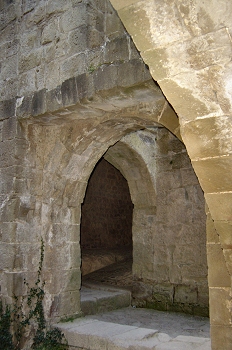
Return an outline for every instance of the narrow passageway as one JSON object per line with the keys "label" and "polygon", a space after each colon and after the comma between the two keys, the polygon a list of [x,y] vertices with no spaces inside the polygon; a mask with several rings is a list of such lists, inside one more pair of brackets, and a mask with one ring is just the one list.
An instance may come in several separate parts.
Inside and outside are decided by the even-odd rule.
{"label": "narrow passageway", "polygon": [[128,185],[126,180],[118,170],[112,165],[102,158],[95,167],[90,178],[82,208],[81,235],[82,263],[82,285],[86,280],[98,283],[123,284],[123,277],[132,278],[132,218],[133,205],[131,201]]}

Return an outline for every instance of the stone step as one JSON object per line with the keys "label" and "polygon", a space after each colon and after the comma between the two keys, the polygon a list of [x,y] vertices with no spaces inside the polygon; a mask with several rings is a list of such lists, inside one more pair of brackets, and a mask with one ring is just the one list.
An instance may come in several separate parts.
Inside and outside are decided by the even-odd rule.
{"label": "stone step", "polygon": [[86,350],[146,350],[150,349],[155,350],[211,350],[210,339],[201,337],[187,336],[180,335],[172,338],[167,334],[159,332],[153,329],[139,327],[128,325],[102,321],[95,319],[88,317],[76,319],[72,322],[62,323],[55,325],[57,327],[63,332],[67,340],[71,350],[77,349]]}
{"label": "stone step", "polygon": [[131,295],[130,291],[118,289],[113,287],[109,287],[98,285],[87,284],[81,288],[81,308],[83,315],[93,315],[126,307],[131,305]]}

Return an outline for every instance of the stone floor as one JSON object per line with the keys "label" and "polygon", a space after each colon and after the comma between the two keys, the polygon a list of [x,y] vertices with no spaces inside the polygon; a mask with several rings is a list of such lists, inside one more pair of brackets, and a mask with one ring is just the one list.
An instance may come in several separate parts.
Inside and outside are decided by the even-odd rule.
{"label": "stone floor", "polygon": [[[150,349],[155,350],[211,350],[209,318],[207,318],[175,313],[158,311],[149,309],[137,308],[130,306],[124,307],[130,304],[130,291],[132,284],[132,276],[131,269],[132,259],[128,260],[118,263],[116,270],[114,264],[89,274],[83,277],[82,285],[81,298],[83,305],[83,310],[87,316],[77,319],[72,322],[61,323],[57,325],[65,335],[70,345],[70,350],[80,349],[85,350],[146,350]],[[112,305],[121,308],[113,311],[106,311],[112,309]],[[93,314],[93,310],[97,310],[97,314]],[[121,290],[123,286],[125,294]]]}
{"label": "stone floor", "polygon": [[[209,328],[209,318],[197,317],[176,313],[165,312],[153,310],[133,308],[134,307],[127,307],[115,311],[105,312],[76,319],[72,322],[61,323],[57,325],[63,332],[70,346],[70,350],[80,349],[83,350],[178,350],[210,350],[211,346]],[[96,290],[92,290],[93,296],[98,304]],[[104,295],[104,289],[97,293],[101,300],[101,291]],[[92,291],[88,291],[89,296]]]}

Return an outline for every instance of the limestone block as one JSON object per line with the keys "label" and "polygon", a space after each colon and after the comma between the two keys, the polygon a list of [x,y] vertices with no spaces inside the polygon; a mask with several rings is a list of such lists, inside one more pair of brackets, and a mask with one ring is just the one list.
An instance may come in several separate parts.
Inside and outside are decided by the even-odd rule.
{"label": "limestone block", "polygon": [[226,266],[228,270],[229,275],[231,276],[232,274],[232,249],[223,249],[223,253],[225,258],[226,264]]}
{"label": "limestone block", "polygon": [[65,81],[65,80],[78,75],[81,74],[85,73],[87,70],[86,63],[86,59],[84,54],[77,54],[63,61],[60,68],[60,77],[61,81]]}
{"label": "limestone block", "polygon": [[4,200],[4,204],[2,207],[0,214],[0,221],[7,222],[14,222],[16,217],[18,216],[19,204],[19,200],[20,199],[16,198],[8,201]]}
{"label": "limestone block", "polygon": [[231,206],[232,194],[231,192],[227,192],[219,193],[221,192],[217,193],[213,193],[205,194],[205,198],[210,210],[212,217],[213,221],[231,221],[232,219],[232,210]]}
{"label": "limestone block", "polygon": [[224,350],[230,350],[232,342],[232,326],[230,325],[224,325],[226,326],[220,325],[213,325],[215,324],[211,325],[211,336],[212,350],[217,350],[221,348]]}
{"label": "limestone block", "polygon": [[109,11],[107,11],[105,19],[105,24],[106,28],[105,30],[107,35],[109,39],[113,39],[119,36],[122,36],[125,32],[124,26],[118,16],[116,15],[114,9],[113,11],[111,5],[107,5],[109,6]]}
{"label": "limestone block", "polygon": [[18,70],[19,68],[19,73],[22,73],[36,67],[40,65],[42,57],[42,48],[38,48],[30,52],[29,54],[25,55],[21,55],[19,61],[18,66],[19,64]]}
{"label": "limestone block", "polygon": [[86,26],[81,26],[69,32],[68,36],[69,50],[69,52],[68,50],[70,56],[84,51],[89,48],[88,45],[88,27]]}
{"label": "limestone block", "polygon": [[[26,285],[24,284],[24,280],[26,277],[27,282],[31,282],[31,280],[36,281],[36,274],[26,274],[22,272],[7,272],[5,273],[6,283],[6,288],[7,294],[8,296],[12,296],[14,295],[19,296],[26,295],[27,291]],[[30,275],[30,279],[29,277]]]}
{"label": "limestone block", "polygon": [[62,106],[62,101],[61,86],[59,86],[56,88],[46,92],[47,110],[48,112],[52,112],[58,109]]}
{"label": "limestone block", "polygon": [[105,40],[104,33],[100,32],[99,31],[95,29],[89,28],[87,34],[88,48],[90,49],[94,49],[103,46],[105,44]]}
{"label": "limestone block", "polygon": [[118,85],[124,87],[133,85],[133,84],[144,80],[145,70],[144,64],[139,60],[131,60],[129,61],[119,65],[118,70]]}
{"label": "limestone block", "polygon": [[18,79],[15,79],[15,77],[11,77],[13,78],[9,78],[9,80],[6,80],[2,82],[2,98],[8,100],[6,99],[11,99],[17,96],[18,90]]}
{"label": "limestone block", "polygon": [[[230,40],[226,29],[220,29],[219,31],[207,34],[184,42],[181,40],[174,43],[166,47],[165,48],[163,42],[159,48],[152,48],[142,53],[143,60],[150,66],[152,75],[157,81],[169,77],[191,69],[198,71],[213,65],[222,64],[227,64],[230,60],[231,50]],[[211,81],[213,77],[211,74]]]}
{"label": "limestone block", "polygon": [[74,10],[71,8],[70,8],[61,15],[60,20],[60,27],[63,32],[68,32],[76,28],[86,24],[86,19],[87,11],[86,4],[82,3],[80,3],[78,7]]}
{"label": "limestone block", "polygon": [[27,55],[35,49],[40,47],[41,43],[41,30],[37,27],[34,28],[26,29],[21,33],[20,34],[20,53],[24,55]]}
{"label": "limestone block", "polygon": [[220,243],[214,244],[216,243],[208,243],[207,246],[207,256],[209,269],[208,272],[208,278],[209,286],[212,287],[230,287],[231,283],[230,278],[223,253]]}
{"label": "limestone block", "polygon": [[44,271],[43,276],[44,281],[45,279],[45,284],[46,292],[47,292],[51,294],[59,294],[63,292],[74,291],[79,291],[79,290],[81,283],[81,274],[80,269],[73,269],[65,270],[59,269],[61,270],[54,270]]}
{"label": "limestone block", "polygon": [[202,158],[207,158],[211,157],[227,155],[232,153],[231,132],[232,134],[232,117],[228,116],[221,116],[216,117],[211,117],[197,120],[187,123],[182,129],[181,133],[184,140],[188,140],[188,151],[190,156],[192,160]]}
{"label": "limestone block", "polygon": [[66,270],[71,268],[71,261],[70,254],[71,244],[69,243],[65,245],[58,244],[54,245],[48,244],[45,249],[44,268],[47,270],[51,270],[49,269],[55,270],[59,269],[62,270]]}
{"label": "limestone block", "polygon": [[[186,122],[196,119],[197,117],[206,116],[211,113],[214,113],[218,115],[222,114],[222,111],[220,107],[216,102],[211,100],[207,95],[207,90],[210,89],[210,93],[213,93],[209,86],[209,82],[202,80],[200,76],[201,72],[196,73],[194,72],[182,73],[172,78],[167,78],[159,81],[159,84],[165,96],[168,96],[169,101],[172,101],[172,105],[175,110],[181,119],[183,116],[183,121]],[[206,91],[205,95],[201,92],[199,94],[199,84],[201,87],[201,91]],[[189,85],[189,81],[191,81],[191,85]]]}
{"label": "limestone block", "polygon": [[[103,33],[104,32],[104,28],[105,16],[106,16],[105,11],[107,14],[107,4],[105,9],[100,9],[98,8],[99,2],[94,5],[96,6],[89,6],[88,9],[88,24],[91,28],[90,30],[94,29],[98,31]],[[115,15],[114,17],[116,17]]]}
{"label": "limestone block", "polygon": [[118,72],[117,67],[114,65],[108,65],[110,66],[105,66],[95,71],[93,76],[94,84],[96,91],[102,90],[106,90],[114,87],[115,85],[115,81],[117,81],[118,75],[117,77]]}
{"label": "limestone block", "polygon": [[33,116],[38,116],[36,115],[43,114],[46,110],[46,91],[47,90],[43,89],[42,90],[34,92],[32,100],[32,111],[31,111]]}
{"label": "limestone block", "polygon": [[25,22],[28,28],[29,27],[33,27],[41,22],[46,16],[46,0],[40,0],[39,3],[37,3],[33,10],[29,12],[25,18]]}
{"label": "limestone block", "polygon": [[3,80],[4,80],[12,78],[16,79],[17,73],[18,62],[17,61],[17,55],[12,55],[14,56],[8,57],[9,58],[3,60],[1,63],[0,79]]}
{"label": "limestone block", "polygon": [[59,296],[58,315],[63,318],[66,317],[77,315],[81,313],[80,302],[80,294],[79,290],[77,291],[70,291],[62,293]]}
{"label": "limestone block", "polygon": [[30,96],[24,96],[22,99],[18,100],[18,105],[16,105],[16,111],[17,117],[21,118],[25,118],[31,116],[32,105],[33,95],[28,95]]}
{"label": "limestone block", "polygon": [[231,326],[231,302],[230,287],[226,288],[222,288],[209,288],[210,311],[210,317],[211,325],[220,326]]}
{"label": "limestone block", "polygon": [[198,292],[197,288],[194,286],[177,285],[176,287],[175,285],[174,302],[180,303],[178,302],[183,303],[196,304],[198,300],[198,295],[197,297]]}
{"label": "limestone block", "polygon": [[[213,221],[211,216],[209,212],[207,215],[206,228],[207,239],[207,243],[219,243],[219,234],[217,230],[216,232],[217,227],[216,226],[216,222]],[[222,233],[219,230],[220,234]]]}
{"label": "limestone block", "polygon": [[49,232],[49,240],[54,242],[52,243],[55,244],[55,242],[65,243],[66,242],[73,242],[78,243],[80,240],[80,224],[77,224],[69,225],[61,223],[62,224],[53,224],[52,229],[52,235],[51,237],[51,232]]}
{"label": "limestone block", "polygon": [[35,91],[36,87],[35,86],[35,76],[36,72],[34,68],[24,73],[20,74],[19,79],[19,83],[18,88],[19,96],[22,96],[32,91]]}
{"label": "limestone block", "polygon": [[49,43],[53,41],[57,38],[57,39],[59,38],[58,27],[58,19],[54,19],[53,21],[49,23],[43,28],[41,40],[41,44],[44,45]]}
{"label": "limestone block", "polygon": [[127,38],[125,35],[121,37],[117,37],[116,39],[112,40],[107,43],[106,44],[104,52],[104,56],[105,62],[110,63],[117,61],[125,61],[129,59],[128,39]]}
{"label": "limestone block", "polygon": [[232,221],[215,221],[214,224],[217,231],[220,236],[220,242],[223,249],[231,249],[232,247]]}
{"label": "limestone block", "polygon": [[17,18],[17,11],[18,7],[14,4],[9,4],[11,5],[7,7],[0,12],[0,30],[2,30],[11,22]]}
{"label": "limestone block", "polygon": [[62,83],[61,87],[62,101],[63,106],[67,106],[75,104],[78,100],[78,96],[76,82],[75,78],[70,78]]}
{"label": "limestone block", "polygon": [[[127,30],[130,34],[136,46],[140,51],[144,51],[151,48],[153,44],[153,40],[152,35],[150,29],[150,25],[147,12],[143,7],[139,6],[133,1],[130,6],[121,8],[121,6],[116,8],[118,11],[119,16]],[[117,2],[113,3],[113,7]]]}
{"label": "limestone block", "polygon": [[[220,192],[224,192],[231,191],[232,187],[232,156],[228,156],[226,157],[221,157],[195,161],[192,162],[194,168],[198,176],[201,185],[205,193]],[[224,176],[226,172],[227,176]]]}
{"label": "limestone block", "polygon": [[0,269],[1,271],[6,270],[11,271],[14,267],[16,258],[15,257],[15,250],[17,249],[17,245],[8,243],[1,243],[0,250],[1,254],[0,255]]}
{"label": "limestone block", "polygon": [[228,26],[229,28],[230,20],[229,21],[230,16],[229,13],[231,13],[231,5],[230,1],[224,4],[223,10],[218,2],[212,4],[211,0],[208,0],[203,3],[197,0],[195,6],[191,6],[187,3],[182,3],[181,1],[177,1],[176,4],[180,12],[183,19],[185,25],[190,33],[191,33],[195,36],[215,31],[220,28],[224,28]]}

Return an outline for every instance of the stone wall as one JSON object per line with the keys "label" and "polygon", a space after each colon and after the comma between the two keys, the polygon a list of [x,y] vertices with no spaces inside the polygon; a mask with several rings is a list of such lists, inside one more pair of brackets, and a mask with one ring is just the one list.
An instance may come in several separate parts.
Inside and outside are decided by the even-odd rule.
{"label": "stone wall", "polygon": [[[119,142],[134,150],[134,154],[127,155],[125,147],[116,145],[109,149],[105,156],[107,160],[118,167],[127,178],[134,205],[132,234],[133,238],[133,274],[134,278],[133,301],[135,305],[152,307],[161,310],[180,311],[193,314],[208,315],[208,294],[206,250],[206,221],[204,197],[184,146],[181,142],[166,129],[162,128],[155,128],[130,134],[125,137]],[[133,198],[137,184],[134,183],[133,179],[135,171],[142,172],[139,183],[143,190],[139,197]],[[137,163],[138,153],[142,158],[149,170],[148,174],[138,168],[142,169],[142,163]],[[151,178],[152,186],[147,192],[145,187]],[[152,206],[149,197],[151,192],[155,202]]]}
{"label": "stone wall", "polygon": [[33,1],[2,2],[0,10],[1,26],[1,45],[0,49],[1,65],[0,79],[1,85],[1,110],[4,118],[15,116],[26,117],[38,115],[47,111],[53,111],[65,106],[74,104],[84,97],[92,97],[96,91],[108,89],[118,85],[123,86],[128,86],[144,80],[149,79],[149,74],[131,40],[118,17],[108,1],[104,0],[96,1],[81,0],[55,1],[51,0]]}
{"label": "stone wall", "polygon": [[132,243],[132,219],[133,205],[131,201],[128,185],[126,180],[116,168],[103,159],[101,159],[97,164],[89,180],[84,201],[82,205],[81,224],[81,249],[110,249],[131,247]]}

